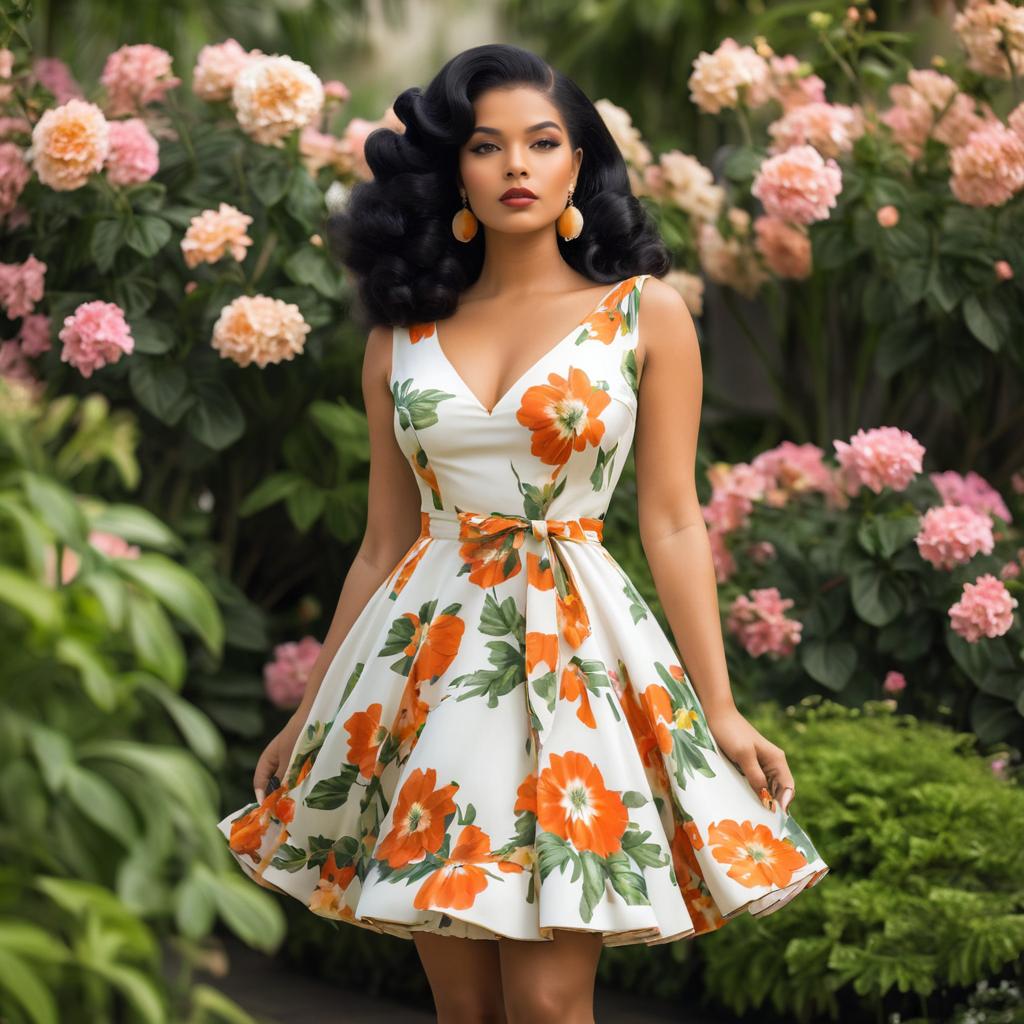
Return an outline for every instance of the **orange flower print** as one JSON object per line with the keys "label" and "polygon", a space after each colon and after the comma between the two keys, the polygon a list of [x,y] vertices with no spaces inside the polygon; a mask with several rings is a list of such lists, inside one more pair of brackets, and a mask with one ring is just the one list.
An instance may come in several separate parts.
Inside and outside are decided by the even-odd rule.
{"label": "orange flower print", "polygon": [[436,790],[436,768],[413,770],[401,788],[392,818],[392,828],[376,848],[376,858],[385,861],[393,868],[400,868],[428,853],[435,853],[443,843],[445,832],[445,817],[457,810],[453,797],[459,786],[453,783]]}
{"label": "orange flower print", "polygon": [[607,296],[602,307],[594,312],[589,321],[589,338],[598,340],[605,344],[610,344],[622,329],[624,319],[620,304],[635,286],[636,277],[632,277],[621,283]]}
{"label": "orange flower print", "polygon": [[525,642],[526,674],[531,677],[537,664],[545,663],[552,671],[556,668],[558,656],[558,635],[553,633],[544,633],[536,631],[526,632]]}
{"label": "orange flower print", "polygon": [[443,675],[457,656],[465,630],[465,621],[453,614],[440,614],[429,623],[424,634],[422,622],[418,625],[413,639],[407,647],[406,652],[410,654],[416,653],[411,675],[418,682],[423,680],[431,681]]}
{"label": "orange flower print", "polygon": [[586,637],[590,635],[591,629],[589,618],[585,605],[577,593],[571,592],[564,598],[556,594],[557,613],[561,624],[562,633],[573,649],[578,648]]}
{"label": "orange flower print", "polygon": [[667,755],[673,751],[673,739],[670,727],[673,723],[673,713],[670,694],[661,684],[650,684],[643,691],[641,697],[645,711],[650,722],[660,750]]}
{"label": "orange flower print", "polygon": [[577,710],[577,718],[591,729],[596,728],[596,723],[591,706],[585,678],[578,664],[574,663],[566,666],[562,672],[559,696],[569,701],[580,699],[580,704]]}
{"label": "orange flower print", "polygon": [[649,715],[644,711],[627,676],[627,682],[623,689],[623,695],[620,701],[640,756],[652,779],[652,787],[658,794],[668,794],[670,786],[666,766],[660,751],[659,741],[655,734]]}
{"label": "orange flower print", "polygon": [[488,518],[488,524],[479,524],[463,518],[460,523],[460,539],[464,541],[459,550],[465,564],[470,566],[469,581],[485,589],[499,584],[516,576],[521,571],[521,561],[518,550],[524,544],[525,536],[521,530],[492,534],[492,531],[502,531],[520,524],[515,520],[497,516]]}
{"label": "orange flower print", "polygon": [[432,337],[435,332],[433,323],[412,324],[409,328],[409,341],[414,344],[425,338]]}
{"label": "orange flower print", "polygon": [[555,585],[553,572],[549,563],[541,566],[542,556],[531,552],[527,552],[527,577],[528,585],[542,591],[551,590]]}
{"label": "orange flower print", "polygon": [[341,868],[337,866],[333,849],[328,852],[326,860],[321,869],[318,883],[308,902],[309,909],[324,916],[352,916],[350,908],[342,902],[342,896],[355,875],[355,866],[351,865]]}
{"label": "orange flower print", "polygon": [[380,725],[382,705],[378,702],[369,706],[365,711],[353,713],[343,724],[350,736],[347,758],[349,763],[358,765],[360,773],[364,778],[372,778],[380,746],[387,736],[387,730]]}
{"label": "orange flower print", "polygon": [[705,933],[721,926],[725,921],[709,893],[700,866],[692,850],[700,849],[703,844],[694,843],[694,837],[698,832],[691,821],[681,825],[677,824],[671,843],[671,851],[673,867],[684,901],[697,935]]}
{"label": "orange flower print", "polygon": [[[393,581],[390,597],[393,599],[397,597],[411,577],[413,572],[429,548],[427,537],[429,533],[429,514],[421,512],[421,533],[394,567],[387,582]],[[419,545],[419,549],[410,557],[410,553]],[[425,517],[427,521],[426,525],[422,524]]]}
{"label": "orange flower print", "polygon": [[807,864],[806,858],[792,843],[775,838],[765,824],[754,825],[749,821],[738,823],[730,818],[708,826],[707,835],[715,859],[730,866],[727,875],[746,887],[772,886],[785,887],[791,880],[793,872]]}
{"label": "orange flower print", "polygon": [[599,768],[581,752],[569,751],[564,755],[552,754],[549,765],[541,772],[537,785],[538,827],[570,842],[580,851],[589,850],[603,858],[621,849],[621,838],[628,823],[628,813],[619,793],[606,788]]}
{"label": "orange flower print", "polygon": [[[264,801],[244,815],[232,822],[229,840],[229,848],[238,854],[249,856],[256,865],[266,858],[259,857],[260,847],[273,819],[286,826],[294,819],[295,801],[287,795],[292,787],[281,785],[265,796]],[[312,758],[307,758],[294,782],[296,786],[308,775],[312,767]],[[275,845],[274,850],[283,840],[282,836]],[[282,829],[283,837],[288,833]]]}
{"label": "orange flower print", "polygon": [[610,403],[611,399],[605,390],[593,386],[584,369],[571,367],[566,379],[553,372],[549,374],[547,384],[532,386],[525,391],[516,415],[517,421],[532,431],[531,452],[547,465],[562,466],[568,461],[573,451],[582,451],[588,444],[597,445],[604,435],[605,425],[600,416]]}
{"label": "orange flower print", "polygon": [[435,473],[431,466],[424,450],[420,447],[408,457],[413,472],[426,483],[433,497],[435,509],[443,507],[441,500],[440,487]]}
{"label": "orange flower print", "polygon": [[517,790],[517,799],[513,809],[514,813],[532,812],[536,815],[537,807],[537,774],[532,772],[522,781]]}
{"label": "orange flower print", "polygon": [[488,875],[480,864],[495,862],[498,858],[490,854],[490,838],[478,826],[470,824],[464,827],[450,857],[445,859],[443,865],[431,874],[421,886],[414,899],[415,909],[426,910],[435,908],[466,909],[472,906],[477,895],[487,887]]}

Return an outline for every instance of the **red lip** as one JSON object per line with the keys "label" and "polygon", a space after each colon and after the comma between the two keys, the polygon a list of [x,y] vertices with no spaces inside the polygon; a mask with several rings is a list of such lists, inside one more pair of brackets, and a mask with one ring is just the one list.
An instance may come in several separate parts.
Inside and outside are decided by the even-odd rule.
{"label": "red lip", "polygon": [[533,192],[525,188],[509,188],[500,198],[501,200],[520,197],[537,198]]}

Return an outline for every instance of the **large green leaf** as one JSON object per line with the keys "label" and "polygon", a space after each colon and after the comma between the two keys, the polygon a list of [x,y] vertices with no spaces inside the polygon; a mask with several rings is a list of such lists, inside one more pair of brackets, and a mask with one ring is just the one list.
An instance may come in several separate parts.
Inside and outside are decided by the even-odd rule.
{"label": "large green leaf", "polygon": [[63,616],[61,598],[58,593],[14,570],[0,566],[0,601],[24,614],[36,626],[41,627],[50,632],[57,632],[61,627]]}
{"label": "large green leaf", "polygon": [[184,682],[186,663],[183,643],[168,616],[154,598],[147,593],[133,592],[130,587],[128,605],[129,611],[128,622],[130,635],[139,664],[178,689]]}
{"label": "large green leaf", "polygon": [[135,673],[131,677],[137,687],[149,694],[162,705],[178,727],[189,746],[208,767],[216,768],[224,764],[225,750],[223,738],[208,716],[197,707],[167,688],[161,681],[144,673]]}
{"label": "large green leaf", "polygon": [[834,691],[842,691],[848,683],[857,663],[857,650],[852,644],[842,640],[812,639],[800,644],[798,648],[801,663],[809,675],[818,682]]}
{"label": "large green leaf", "polygon": [[60,1024],[57,1004],[42,977],[34,970],[32,966],[14,952],[8,949],[0,947],[0,987],[7,991],[22,1008],[34,1024]]}

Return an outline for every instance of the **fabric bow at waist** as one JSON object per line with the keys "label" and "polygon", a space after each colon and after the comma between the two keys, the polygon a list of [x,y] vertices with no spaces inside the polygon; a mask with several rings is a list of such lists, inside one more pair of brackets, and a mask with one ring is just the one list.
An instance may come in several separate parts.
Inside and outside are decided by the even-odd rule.
{"label": "fabric bow at waist", "polygon": [[563,681],[563,645],[574,652],[591,632],[590,617],[568,563],[559,549],[562,542],[602,544],[604,520],[591,517],[568,519],[532,519],[520,516],[463,511],[422,511],[421,519],[424,535],[459,540],[461,556],[471,583],[488,589],[516,576],[526,567],[526,596],[523,623],[511,627],[525,657],[526,699],[538,757],[553,717],[557,700],[567,685],[575,691],[576,679]]}

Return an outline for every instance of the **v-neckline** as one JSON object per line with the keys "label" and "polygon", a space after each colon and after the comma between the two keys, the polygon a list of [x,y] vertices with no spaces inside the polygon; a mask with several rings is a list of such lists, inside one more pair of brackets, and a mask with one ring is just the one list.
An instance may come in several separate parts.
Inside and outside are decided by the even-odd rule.
{"label": "v-neckline", "polygon": [[568,340],[574,337],[582,326],[599,310],[610,295],[631,278],[627,277],[615,283],[600,296],[595,304],[578,320],[576,324],[520,374],[496,401],[489,411],[470,387],[446,354],[441,343],[438,321],[432,321],[431,325],[433,329],[436,346],[443,360],[468,396],[487,417],[492,417],[507,398],[513,393],[526,377],[551,356]]}

